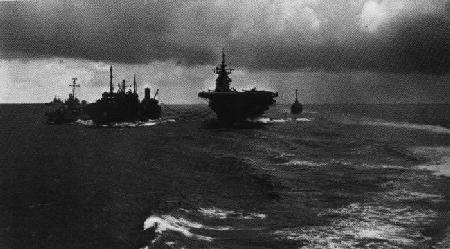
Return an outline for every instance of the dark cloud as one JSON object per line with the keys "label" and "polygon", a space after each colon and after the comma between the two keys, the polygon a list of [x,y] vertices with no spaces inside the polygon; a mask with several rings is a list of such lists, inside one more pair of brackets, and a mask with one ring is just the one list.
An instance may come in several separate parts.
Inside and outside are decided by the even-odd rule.
{"label": "dark cloud", "polygon": [[[22,2],[0,2],[0,51],[3,58],[64,57],[137,64],[155,61],[173,60],[188,65],[215,63],[220,47],[224,46],[229,51],[234,65],[251,69],[290,71],[307,68],[336,71],[349,70],[361,70],[395,72],[419,72],[433,74],[449,73],[449,19],[439,11],[424,14],[418,13],[403,15],[385,22],[373,32],[368,32],[359,27],[358,18],[362,5],[355,7],[347,2],[339,6],[327,4],[315,5],[310,8],[307,1],[303,1],[297,12],[288,12],[297,6],[274,6],[273,1],[263,1],[258,5],[246,5],[247,9],[239,7],[239,1],[222,2],[218,1],[120,1],[78,0],[74,1]],[[442,10],[448,14],[448,3]],[[288,23],[287,18],[293,19]]]}

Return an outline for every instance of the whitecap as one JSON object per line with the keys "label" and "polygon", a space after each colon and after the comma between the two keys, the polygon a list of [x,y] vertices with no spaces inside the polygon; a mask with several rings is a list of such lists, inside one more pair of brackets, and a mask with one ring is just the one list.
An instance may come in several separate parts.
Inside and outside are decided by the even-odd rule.
{"label": "whitecap", "polygon": [[428,200],[438,202],[436,201],[441,201],[445,198],[441,195],[429,193],[419,192],[410,191],[405,189],[398,189],[393,191],[385,192],[382,196],[382,198],[387,199],[393,201],[409,201]]}
{"label": "whitecap", "polygon": [[241,212],[238,212],[230,210],[225,210],[212,207],[214,208],[202,208],[198,209],[198,212],[207,217],[218,219],[225,219],[229,218],[242,219],[248,220],[249,219],[264,219],[268,216],[266,214],[258,213],[253,213],[245,214]]}
{"label": "whitecap", "polygon": [[95,124],[94,123],[92,120],[83,120],[79,119],[75,121],[75,124],[83,125],[87,126],[91,126]]}
{"label": "whitecap", "polygon": [[291,160],[291,161],[284,163],[283,164],[283,165],[294,166],[302,166],[317,167],[324,166],[328,165],[326,163],[316,162],[309,161],[303,160]]}
{"label": "whitecap", "polygon": [[142,126],[152,126],[158,124],[155,122],[146,122],[142,124],[140,125]]}
{"label": "whitecap", "polygon": [[361,121],[358,123],[364,125],[379,126],[383,126],[395,128],[402,128],[416,130],[421,130],[435,133],[446,134],[450,134],[450,129],[437,125],[416,124],[412,123],[402,122],[391,122],[379,120],[377,121],[364,120],[366,121]]}
{"label": "whitecap", "polygon": [[[117,128],[134,127],[138,127],[153,126],[159,124],[176,122],[176,120],[174,119],[162,119],[154,120],[150,119],[146,121],[125,122],[121,122],[106,124],[98,125],[98,127],[112,127]],[[95,125],[93,121],[91,120],[79,120],[75,121],[75,124],[87,126],[93,126]]]}
{"label": "whitecap", "polygon": [[266,117],[259,117],[261,118],[253,119],[248,119],[247,121],[251,122],[267,124],[280,123],[284,123],[290,121],[292,121],[292,118],[288,118],[284,119],[282,118],[278,119],[274,119]]}
{"label": "whitecap", "polygon": [[311,122],[312,120],[313,119],[303,118],[297,118],[296,121],[301,122]]}
{"label": "whitecap", "polygon": [[403,166],[396,165],[380,164],[364,164],[364,163],[360,165],[365,168],[382,169],[409,169]]}
{"label": "whitecap", "polygon": [[159,235],[151,243],[155,243],[161,236],[165,231],[174,231],[182,234],[187,237],[207,241],[212,241],[213,239],[212,237],[204,236],[192,233],[190,229],[194,228],[198,229],[206,227],[199,223],[189,221],[183,218],[178,218],[168,215],[163,215],[161,216],[149,216],[144,223],[144,230],[151,228],[155,228],[155,233]]}
{"label": "whitecap", "polygon": [[437,216],[436,213],[430,210],[415,210],[411,208],[404,208],[398,209],[382,206],[367,204],[354,203],[346,207],[337,209],[329,209],[319,214],[319,216],[324,216],[339,217],[332,219],[328,225],[300,227],[277,230],[272,234],[285,239],[306,241],[306,248],[352,248],[364,246],[368,248],[397,248],[407,246],[412,246],[419,242],[432,239],[421,234],[419,229],[411,229],[414,225],[428,223]]}
{"label": "whitecap", "polygon": [[409,149],[414,153],[418,155],[423,156],[429,159],[430,161],[424,164],[416,166],[417,169],[427,170],[435,172],[432,174],[439,176],[443,176],[450,177],[450,147],[441,146],[441,147],[438,146],[434,147],[416,147]]}

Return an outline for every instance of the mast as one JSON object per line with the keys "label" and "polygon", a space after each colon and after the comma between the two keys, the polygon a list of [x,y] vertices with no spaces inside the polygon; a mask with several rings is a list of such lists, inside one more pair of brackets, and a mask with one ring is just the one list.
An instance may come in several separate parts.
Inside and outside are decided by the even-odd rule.
{"label": "mast", "polygon": [[220,65],[216,67],[214,71],[218,76],[216,80],[216,87],[215,91],[220,92],[226,92],[230,91],[230,87],[229,87],[231,80],[228,75],[230,74],[233,69],[229,69],[225,63],[225,55],[223,47],[222,49],[222,61]]}
{"label": "mast", "polygon": [[295,97],[296,95],[295,100],[298,101],[297,93],[298,91],[296,88],[295,93]]}
{"label": "mast", "polygon": [[224,48],[222,48],[222,65],[221,63],[222,68],[225,68],[226,64],[225,66],[225,57]]}
{"label": "mast", "polygon": [[126,90],[126,82],[124,79],[122,82],[121,88],[123,89],[121,89],[124,94]]}
{"label": "mast", "polygon": [[110,66],[110,94],[112,94],[114,89],[113,86],[112,79],[113,81],[112,66]]}
{"label": "mast", "polygon": [[76,82],[77,78],[72,78],[73,82],[71,85],[68,85],[72,87],[72,96],[75,100],[75,89],[76,87],[80,87],[80,85],[77,85]]}
{"label": "mast", "polygon": [[136,75],[134,73],[134,91],[135,95],[137,91],[136,79]]}

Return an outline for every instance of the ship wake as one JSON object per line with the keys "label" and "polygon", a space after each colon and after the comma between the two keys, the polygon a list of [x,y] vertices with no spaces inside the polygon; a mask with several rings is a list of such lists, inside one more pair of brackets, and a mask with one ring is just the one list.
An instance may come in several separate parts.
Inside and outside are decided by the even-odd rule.
{"label": "ship wake", "polygon": [[152,126],[167,123],[172,123],[177,121],[174,119],[158,119],[156,120],[141,121],[129,122],[121,122],[105,124],[96,124],[91,120],[78,120],[74,122],[75,124],[85,126],[99,127],[112,128],[116,128],[137,127],[141,127]]}

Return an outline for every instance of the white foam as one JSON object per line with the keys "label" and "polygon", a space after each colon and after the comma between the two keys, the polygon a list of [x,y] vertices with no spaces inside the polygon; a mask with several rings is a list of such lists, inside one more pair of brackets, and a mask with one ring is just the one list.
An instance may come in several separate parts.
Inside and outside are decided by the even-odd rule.
{"label": "white foam", "polygon": [[255,213],[251,213],[250,216],[244,216],[244,218],[249,217],[250,217],[250,219],[256,218],[263,219],[267,218],[267,215],[265,214]]}
{"label": "white foam", "polygon": [[[159,124],[167,123],[172,122],[176,122],[176,120],[174,119],[164,119],[152,120],[150,119],[146,121],[126,122],[122,122],[107,124],[99,125],[99,127],[114,127],[118,128],[131,127],[153,126]],[[74,122],[76,124],[88,126],[93,126],[95,125],[93,121],[91,120],[78,120]]]}
{"label": "white foam", "polygon": [[155,122],[146,122],[141,125],[142,126],[152,126],[158,124]]}
{"label": "white foam", "polygon": [[198,211],[205,216],[218,219],[225,219],[230,215],[236,213],[233,211],[229,211],[216,208],[200,208]]}
{"label": "white foam", "polygon": [[380,169],[380,168],[385,169],[408,169],[408,168],[401,166],[397,165],[377,164],[364,164],[364,163],[360,165],[365,168],[369,168]]}
{"label": "white foam", "polygon": [[414,210],[410,208],[397,209],[381,206],[355,203],[346,207],[338,209],[330,209],[318,215],[321,216],[331,215],[333,217],[337,216],[342,218],[334,218],[329,225],[300,227],[299,228],[278,230],[274,234],[286,239],[307,241],[306,248],[352,248],[364,246],[364,242],[366,248],[397,248],[415,245],[417,241],[423,241],[431,239],[420,234],[419,229],[406,229],[416,224],[428,223],[437,215],[433,211],[427,210]]}
{"label": "white foam", "polygon": [[296,121],[301,122],[311,122],[312,120],[313,119],[303,118],[297,118]]}
{"label": "white foam", "polygon": [[245,214],[241,212],[238,212],[229,210],[225,210],[212,207],[214,208],[202,208],[198,209],[198,213],[199,212],[203,215],[211,218],[220,219],[225,219],[233,217],[233,218],[240,219],[256,219],[254,218],[260,219],[264,219],[268,216],[266,214],[256,213]]}
{"label": "white foam", "polygon": [[403,201],[405,200],[410,201],[425,200],[438,201],[442,201],[444,197],[442,195],[420,192],[409,191],[405,189],[397,189],[392,191],[386,192],[383,194],[382,198],[394,201]]}
{"label": "white foam", "polygon": [[266,117],[260,117],[262,118],[252,119],[254,120],[249,120],[250,122],[254,122],[267,124],[278,123],[282,123],[287,122],[292,120],[291,118],[283,119],[273,119]]}
{"label": "white foam", "polygon": [[[289,122],[293,121],[293,119],[289,117],[287,118],[281,118],[275,119],[266,117],[262,117],[260,118],[249,120],[248,121],[252,122],[268,124],[281,123]],[[300,122],[310,122],[314,119],[302,118],[296,118],[295,121]]]}
{"label": "white foam", "polygon": [[439,176],[443,176],[450,177],[450,147],[446,147],[442,146],[443,147],[417,147],[411,148],[411,151],[416,154],[422,156],[427,157],[430,161],[424,164],[416,166],[416,168],[424,170],[429,170],[435,172],[432,174]]}
{"label": "white foam", "polygon": [[94,125],[93,121],[91,120],[83,120],[79,119],[75,121],[75,124],[83,125],[87,126],[91,126]]}
{"label": "white foam", "polygon": [[324,163],[316,162],[301,160],[292,160],[290,161],[285,163],[282,165],[297,166],[305,166],[316,167],[325,166],[328,164]]}
{"label": "white foam", "polygon": [[450,129],[440,126],[436,125],[414,124],[415,123],[398,122],[378,121],[374,121],[364,120],[366,121],[361,121],[358,123],[364,125],[379,126],[383,126],[395,128],[402,128],[416,130],[421,130],[435,133],[446,134],[450,134]]}
{"label": "white foam", "polygon": [[205,228],[202,224],[194,222],[189,221],[183,218],[176,218],[172,216],[168,215],[163,215],[161,216],[149,216],[144,223],[144,230],[151,228],[156,228],[155,233],[159,235],[151,243],[155,243],[161,236],[165,231],[173,231],[178,232],[182,234],[187,237],[202,240],[208,241],[212,241],[213,239],[212,237],[204,236],[195,234],[189,231],[193,228],[199,229],[200,228]]}
{"label": "white foam", "polygon": [[293,120],[290,118],[286,118],[288,119],[272,119],[272,122],[275,123],[282,123],[287,122]]}

